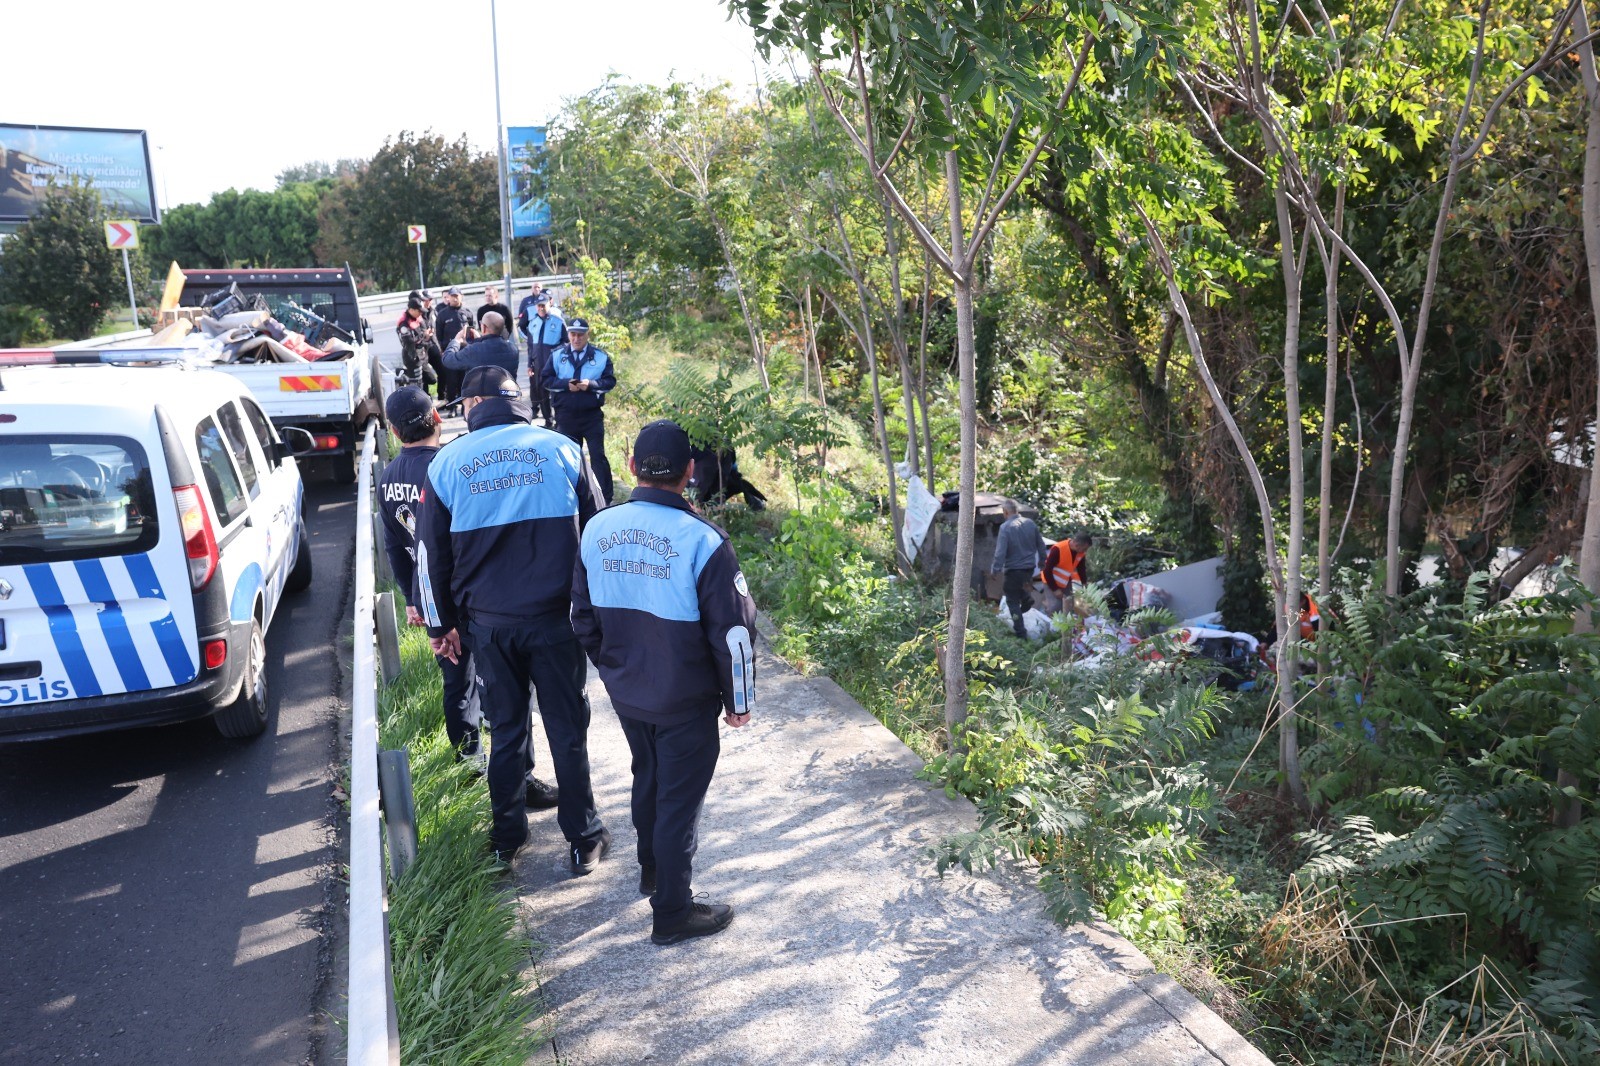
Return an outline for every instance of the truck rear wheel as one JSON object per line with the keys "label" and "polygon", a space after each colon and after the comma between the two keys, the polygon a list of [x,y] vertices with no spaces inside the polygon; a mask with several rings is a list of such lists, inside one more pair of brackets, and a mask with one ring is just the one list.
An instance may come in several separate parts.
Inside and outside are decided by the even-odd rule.
{"label": "truck rear wheel", "polygon": [[259,618],[254,618],[245,650],[244,674],[238,696],[229,706],[217,712],[214,719],[219,732],[226,737],[238,739],[254,738],[266,730],[269,714],[263,629]]}

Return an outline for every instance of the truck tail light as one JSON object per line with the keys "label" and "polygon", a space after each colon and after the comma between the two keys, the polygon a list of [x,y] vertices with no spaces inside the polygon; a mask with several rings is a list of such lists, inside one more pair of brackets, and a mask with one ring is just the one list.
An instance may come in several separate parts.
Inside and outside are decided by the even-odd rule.
{"label": "truck tail light", "polygon": [[174,495],[180,517],[180,522],[193,590],[198,592],[205,587],[215,573],[219,559],[219,550],[210,518],[204,507],[198,486],[187,485],[174,488]]}
{"label": "truck tail light", "polygon": [[316,435],[314,438],[315,448],[318,450],[335,450],[339,448],[340,444],[340,438],[336,435]]}

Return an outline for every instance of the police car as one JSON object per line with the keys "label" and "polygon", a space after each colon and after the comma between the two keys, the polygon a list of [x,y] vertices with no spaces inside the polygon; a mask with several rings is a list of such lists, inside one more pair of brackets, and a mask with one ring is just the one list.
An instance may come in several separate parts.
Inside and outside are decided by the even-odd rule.
{"label": "police car", "polygon": [[0,352],[0,741],[43,738],[213,716],[219,730],[228,737],[252,737],[264,731],[268,718],[264,639],[284,593],[308,588],[312,576],[296,450],[288,446],[244,386],[223,373],[186,367],[171,353],[19,352]]}

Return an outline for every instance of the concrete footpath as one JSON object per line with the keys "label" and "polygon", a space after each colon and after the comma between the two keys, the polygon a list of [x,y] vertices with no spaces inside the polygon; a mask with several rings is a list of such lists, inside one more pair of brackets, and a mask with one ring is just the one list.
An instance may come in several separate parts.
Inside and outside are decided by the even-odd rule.
{"label": "concrete footpath", "polygon": [[974,808],[914,779],[922,761],[828,678],[801,678],[761,642],[756,718],[741,731],[722,727],[724,749],[702,821],[695,890],[737,909],[734,925],[716,937],[664,948],[651,945],[649,901],[638,894],[627,747],[603,688],[591,673],[591,749],[598,806],[615,839],[613,852],[594,875],[573,879],[551,811],[533,814],[533,840],[516,862],[524,915],[544,951],[538,968],[554,1042],[534,1061],[579,1066],[638,1064],[822,1064],[1157,1066],[1263,1066],[1270,1061],[1126,942],[1101,926],[1059,927],[1047,918],[1039,892],[1020,874],[934,876],[927,849],[945,836],[977,826]]}

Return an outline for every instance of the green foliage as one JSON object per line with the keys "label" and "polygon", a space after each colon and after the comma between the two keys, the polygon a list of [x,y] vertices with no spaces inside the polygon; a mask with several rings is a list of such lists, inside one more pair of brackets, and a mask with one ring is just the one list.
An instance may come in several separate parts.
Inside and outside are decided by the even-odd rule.
{"label": "green foliage", "polygon": [[1206,686],[1180,687],[1156,707],[1137,694],[1117,698],[1099,695],[1082,703],[1056,704],[1043,697],[1020,698],[1012,691],[994,690],[963,730],[964,749],[939,755],[928,766],[925,776],[975,800],[984,818],[978,830],[949,840],[938,849],[939,870],[958,864],[969,870],[995,865],[1003,855],[1040,864],[1040,883],[1053,914],[1063,922],[1086,920],[1101,912],[1125,933],[1168,939],[1184,938],[1179,911],[1185,886],[1179,872],[1197,852],[1196,832],[1205,824],[1215,791],[1201,764],[1183,761],[1185,751],[1210,737],[1220,694]]}
{"label": "green foliage", "polygon": [[0,347],[19,347],[43,344],[53,338],[52,328],[44,312],[36,307],[24,305],[0,305]]}
{"label": "green foliage", "polygon": [[105,209],[92,187],[73,180],[69,185],[54,186],[39,211],[0,246],[0,305],[40,308],[53,335],[75,341],[90,336],[126,289],[119,255],[106,247],[104,232]]}
{"label": "green foliage", "polygon": [[[1585,597],[1574,587],[1547,598],[1485,605],[1486,575],[1479,574],[1455,603],[1434,588],[1394,601],[1358,584],[1344,604],[1342,628],[1318,637],[1317,653],[1339,671],[1319,715],[1333,725],[1307,754],[1315,794],[1334,808],[1332,824],[1305,834],[1308,856],[1298,876],[1333,889],[1414,976],[1446,973],[1462,959],[1489,958],[1517,995],[1579,1059],[1600,1054],[1600,1030],[1592,1004],[1600,990],[1600,957],[1593,934],[1600,922],[1600,827],[1594,799],[1600,779],[1600,637],[1571,633],[1568,622]],[[1575,812],[1575,825],[1552,820],[1552,812]],[[1555,781],[1557,767],[1573,775],[1571,785]]]}
{"label": "green foliage", "polygon": [[489,809],[486,785],[456,760],[440,719],[441,679],[423,632],[409,628],[402,635],[402,675],[381,691],[380,742],[385,749],[407,748],[410,760],[420,836],[418,859],[401,880],[390,884],[388,918],[403,1061],[424,1063],[523,1064],[545,1037],[526,1028],[539,1005],[523,985],[523,972],[530,960],[530,947],[517,916],[516,899],[486,849]]}
{"label": "green foliage", "polygon": [[627,352],[632,346],[632,334],[628,327],[607,315],[605,310],[612,305],[613,286],[612,263],[604,257],[598,261],[584,254],[577,263],[582,280],[580,287],[568,300],[567,317],[583,317],[590,323],[592,343],[614,354]]}
{"label": "green foliage", "polygon": [[431,279],[444,261],[468,253],[479,254],[499,244],[498,164],[495,154],[475,151],[463,135],[452,142],[440,134],[403,131],[386,142],[357,175],[339,182],[327,193],[319,212],[318,255],[330,262],[348,261],[369,273],[385,288],[402,288],[415,282],[417,248],[406,243],[406,225],[422,224],[428,227],[428,242],[421,246],[425,270]]}
{"label": "green foliage", "polygon": [[147,227],[142,235],[145,254],[155,263],[177,262],[184,267],[242,267],[285,268],[318,266],[315,247],[319,236],[319,212],[323,190],[312,184],[296,183],[267,192],[247,188],[242,192],[231,189],[215,194],[207,205],[180,205],[167,211],[160,226]]}
{"label": "green foliage", "polygon": [[831,423],[829,413],[793,388],[763,389],[758,383],[738,384],[731,369],[719,360],[715,376],[709,376],[703,366],[688,358],[676,358],[656,385],[642,385],[629,397],[649,417],[671,418],[683,427],[697,447],[720,449],[752,449],[757,456],[773,456],[789,468],[796,478],[815,476],[820,450],[836,445],[841,439]]}

